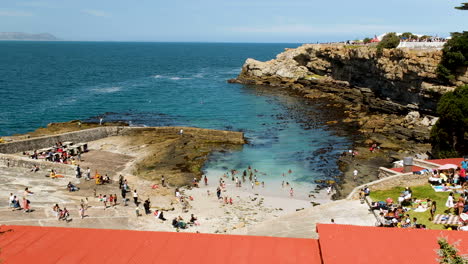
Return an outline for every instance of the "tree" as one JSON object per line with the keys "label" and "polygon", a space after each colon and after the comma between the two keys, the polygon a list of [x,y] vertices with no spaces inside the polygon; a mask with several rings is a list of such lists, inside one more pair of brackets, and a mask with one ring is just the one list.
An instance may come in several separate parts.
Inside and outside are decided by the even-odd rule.
{"label": "tree", "polygon": [[438,243],[440,247],[439,251],[438,249],[438,254],[441,258],[439,259],[439,263],[444,264],[468,264],[468,260],[464,259],[462,256],[458,255],[458,251],[454,246],[450,245],[446,239],[444,238],[439,238]]}
{"label": "tree", "polygon": [[455,7],[456,9],[463,10],[468,10],[468,3],[461,3],[461,6]]}
{"label": "tree", "polygon": [[426,40],[431,38],[431,36],[425,35],[422,36],[418,39],[422,40]]}
{"label": "tree", "polygon": [[365,44],[370,43],[372,39],[367,37],[363,39],[363,41]]}
{"label": "tree", "polygon": [[400,37],[408,39],[413,39],[418,37],[410,32],[404,32],[406,33],[402,33],[400,36]]}
{"label": "tree", "polygon": [[386,49],[390,49],[395,48],[399,45],[400,41],[400,39],[396,34],[395,32],[391,32],[393,33],[389,33],[384,36],[377,46],[377,49],[380,51],[385,48]]}
{"label": "tree", "polygon": [[434,155],[439,158],[444,158],[459,157],[468,154],[468,147],[465,143],[468,137],[468,103],[468,85],[458,86],[453,92],[448,92],[443,95],[437,105],[437,114],[439,115],[439,119],[433,127],[431,131],[431,137],[432,151]]}
{"label": "tree", "polygon": [[438,66],[436,71],[439,78],[445,83],[449,83],[455,79],[457,69],[464,66],[468,66],[468,31],[464,31],[463,33],[456,32],[451,34],[452,38],[444,45],[442,58]]}

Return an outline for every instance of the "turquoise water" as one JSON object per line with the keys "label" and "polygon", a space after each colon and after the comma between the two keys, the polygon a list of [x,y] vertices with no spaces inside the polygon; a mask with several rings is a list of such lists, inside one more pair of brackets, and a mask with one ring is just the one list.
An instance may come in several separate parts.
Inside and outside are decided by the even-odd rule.
{"label": "turquoise water", "polygon": [[[100,42],[0,42],[0,132],[0,136],[26,132],[49,123],[79,119],[95,121],[97,116],[104,115],[104,120],[124,120],[134,125],[158,126],[163,125],[180,125],[229,130],[244,131],[250,143],[240,151],[231,153],[215,153],[205,168],[210,175],[216,176],[228,169],[242,170],[250,165],[263,173],[258,174],[259,179],[268,182],[288,181],[307,186],[316,179],[330,178],[339,174],[336,165],[336,157],[351,144],[348,139],[334,135],[318,119],[314,121],[314,115],[320,113],[312,106],[307,106],[310,118],[300,110],[306,107],[302,99],[289,96],[281,91],[226,83],[227,79],[235,77],[239,72],[246,58],[251,57],[260,60],[272,59],[285,48],[295,47],[299,44],[231,44],[199,43],[122,43]],[[282,174],[290,169],[294,172],[283,179]]]}

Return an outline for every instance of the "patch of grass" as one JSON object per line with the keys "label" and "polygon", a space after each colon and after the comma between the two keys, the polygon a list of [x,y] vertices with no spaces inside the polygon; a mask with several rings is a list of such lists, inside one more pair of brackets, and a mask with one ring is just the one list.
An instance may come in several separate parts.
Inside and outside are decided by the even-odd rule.
{"label": "patch of grass", "polygon": [[345,45],[344,47],[348,49],[356,49],[361,47],[365,47],[365,45],[363,44],[357,44],[355,45]]}
{"label": "patch of grass", "polygon": [[[439,214],[443,214],[448,209],[445,205],[449,192],[435,192],[429,183],[426,185],[411,187],[413,192],[412,197],[419,199],[430,199],[437,202],[437,209],[435,215]],[[373,201],[384,201],[388,198],[392,198],[396,203],[400,194],[404,191],[404,187],[397,187],[387,190],[377,191],[371,192],[370,196]],[[439,224],[435,224],[429,221],[430,215],[430,211],[428,210],[425,212],[415,212],[411,210],[407,212],[411,217],[411,218],[415,217],[418,219],[418,223],[426,225],[427,228],[440,230],[445,229],[443,225]],[[456,202],[458,199],[458,195],[455,194],[454,199]]]}

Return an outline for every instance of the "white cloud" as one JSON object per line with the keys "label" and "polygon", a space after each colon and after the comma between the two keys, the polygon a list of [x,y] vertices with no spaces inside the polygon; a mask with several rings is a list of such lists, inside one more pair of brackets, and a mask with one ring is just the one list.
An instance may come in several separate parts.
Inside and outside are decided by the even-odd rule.
{"label": "white cloud", "polygon": [[295,24],[291,24],[287,25],[268,26],[254,27],[235,27],[228,29],[233,32],[250,33],[280,33],[284,34],[291,33],[300,33],[304,34],[323,33],[364,33],[372,31],[373,32],[385,32],[398,30],[398,27],[388,26],[384,25],[360,24],[335,24],[317,25]]}
{"label": "white cloud", "polygon": [[0,17],[29,17],[34,15],[32,13],[18,10],[0,9]]}
{"label": "white cloud", "polygon": [[93,16],[98,17],[110,17],[110,14],[109,13],[98,10],[88,9],[82,10],[83,13]]}

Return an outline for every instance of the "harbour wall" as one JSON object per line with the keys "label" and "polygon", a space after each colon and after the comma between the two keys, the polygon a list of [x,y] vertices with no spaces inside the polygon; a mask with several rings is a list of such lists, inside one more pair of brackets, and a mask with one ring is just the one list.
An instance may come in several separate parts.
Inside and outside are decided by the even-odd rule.
{"label": "harbour wall", "polygon": [[244,136],[242,132],[217,130],[197,128],[187,127],[138,127],[104,126],[102,127],[94,128],[54,135],[38,137],[6,143],[0,144],[0,153],[9,154],[20,153],[26,151],[32,151],[53,146],[58,142],[63,142],[70,141],[75,143],[92,141],[112,136],[129,135],[146,131],[153,132],[159,134],[178,134],[182,130],[185,135],[191,135],[215,142],[221,142],[233,144],[245,144]]}

